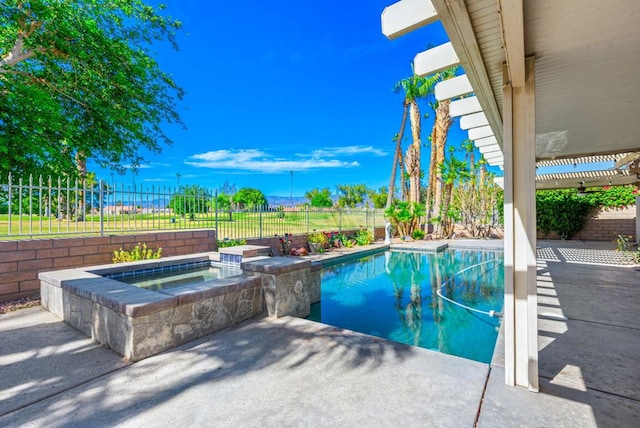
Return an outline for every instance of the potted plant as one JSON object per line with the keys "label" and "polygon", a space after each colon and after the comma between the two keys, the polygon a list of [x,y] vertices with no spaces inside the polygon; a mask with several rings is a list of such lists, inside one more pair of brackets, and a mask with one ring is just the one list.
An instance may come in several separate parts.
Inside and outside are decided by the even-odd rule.
{"label": "potted plant", "polygon": [[310,251],[313,253],[320,252],[324,249],[328,242],[328,238],[325,233],[321,232],[314,231],[308,235],[308,240]]}

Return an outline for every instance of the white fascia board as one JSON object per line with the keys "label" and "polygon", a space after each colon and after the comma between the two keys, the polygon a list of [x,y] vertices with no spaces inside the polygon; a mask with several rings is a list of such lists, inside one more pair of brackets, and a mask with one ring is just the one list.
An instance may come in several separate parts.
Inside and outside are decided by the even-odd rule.
{"label": "white fascia board", "polygon": [[381,21],[382,33],[390,39],[394,39],[423,26],[430,24],[438,19],[436,10],[430,0],[402,0],[385,8],[381,15]]}
{"label": "white fascia board", "polygon": [[486,116],[483,111],[478,113],[475,113],[463,116],[460,119],[460,127],[462,130],[466,130],[483,126],[487,126],[489,124]]}
{"label": "white fascia board", "polygon": [[462,96],[473,92],[473,89],[466,75],[462,75],[437,83],[434,89],[435,98],[439,101],[445,100]]}
{"label": "white fascia board", "polygon": [[474,140],[476,140],[489,137],[494,136],[494,134],[490,126],[486,126],[469,129],[468,132],[469,139]]}
{"label": "white fascia board", "polygon": [[496,137],[494,136],[490,136],[492,137],[480,138],[482,139],[473,140],[474,144],[477,148],[484,147],[492,145],[499,144]]}
{"label": "white fascia board", "polygon": [[500,160],[503,161],[504,159],[502,152],[498,151],[499,152],[493,152],[485,154],[483,154],[484,158],[489,162],[496,162]]}
{"label": "white fascia board", "polygon": [[473,96],[474,97],[470,97],[450,102],[450,115],[452,118],[461,116],[482,111],[482,109],[478,100],[477,97]]}
{"label": "white fascia board", "polygon": [[487,155],[487,154],[495,152],[500,152],[501,154],[501,150],[500,148],[497,144],[495,145],[480,147],[478,149],[483,155]]}
{"label": "white fascia board", "polygon": [[414,58],[414,72],[420,76],[424,76],[436,73],[459,64],[459,59],[451,43],[449,42],[443,44],[419,53]]}
{"label": "white fascia board", "polygon": [[494,177],[494,183],[501,188],[504,189],[504,177]]}
{"label": "white fascia board", "polygon": [[482,109],[485,113],[494,131],[498,140],[502,145],[502,130],[503,124],[501,114],[496,101],[492,86],[485,67],[482,55],[467,8],[467,2],[463,1],[441,0],[431,0],[438,13],[438,17],[446,31],[453,46],[460,60],[460,64],[467,74],[476,94],[481,98]]}
{"label": "white fascia board", "polygon": [[513,87],[524,87],[525,83],[525,48],[524,25],[524,13],[523,0],[498,0],[500,11],[499,15],[501,22],[504,44],[504,49],[506,56],[509,78]]}

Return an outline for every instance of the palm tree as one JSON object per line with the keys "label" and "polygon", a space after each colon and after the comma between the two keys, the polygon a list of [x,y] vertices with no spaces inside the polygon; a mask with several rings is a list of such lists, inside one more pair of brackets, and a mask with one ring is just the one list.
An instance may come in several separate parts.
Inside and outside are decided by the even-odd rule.
{"label": "palm tree", "polygon": [[[440,213],[442,190],[442,183],[441,176],[438,170],[438,165],[444,162],[445,154],[445,147],[449,130],[452,122],[449,112],[450,100],[435,101],[431,106],[436,111],[435,119],[431,135],[431,155],[429,171],[427,202],[427,209],[428,217],[430,220],[431,212]],[[454,67],[433,75],[439,81],[443,81],[455,77],[457,69]]]}
{"label": "palm tree", "polygon": [[472,140],[466,139],[468,140],[464,140],[461,144],[461,148],[466,151],[465,152],[465,159],[468,163],[469,169],[470,171],[474,171],[475,165],[475,159],[474,152],[475,148]]}
{"label": "palm tree", "polygon": [[421,145],[420,137],[421,131],[421,123],[420,110],[418,104],[418,100],[426,97],[433,92],[434,86],[438,79],[436,75],[426,78],[414,74],[414,75],[397,82],[394,88],[395,92],[403,92],[405,96],[404,103],[409,105],[409,115],[411,127],[412,139],[412,143],[407,150],[405,158],[405,167],[406,171],[409,176],[409,202],[414,202],[419,203],[420,189],[421,161],[420,157]]}
{"label": "palm tree", "polygon": [[[408,113],[409,105],[406,98],[403,101],[403,113],[400,130],[395,137],[396,142],[396,146],[389,183],[387,200],[386,205],[387,210],[391,206],[395,192],[395,184],[397,172],[397,166],[400,165],[402,169],[402,150],[401,143],[406,125],[406,121]],[[406,199],[407,194],[405,181],[402,177],[401,183],[403,194],[403,199]]]}
{"label": "palm tree", "polygon": [[466,162],[456,158],[453,154],[453,150],[452,149],[448,158],[443,162],[438,165],[439,174],[441,175],[443,184],[442,209],[440,216],[440,223],[445,236],[449,236],[452,231],[452,222],[448,215],[448,211],[450,206],[454,184],[459,181],[470,179],[472,175],[468,170]]}

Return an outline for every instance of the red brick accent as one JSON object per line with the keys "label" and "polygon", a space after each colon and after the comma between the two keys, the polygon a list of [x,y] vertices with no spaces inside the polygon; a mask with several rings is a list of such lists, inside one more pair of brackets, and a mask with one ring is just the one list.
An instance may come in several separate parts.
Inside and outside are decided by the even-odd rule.
{"label": "red brick accent", "polygon": [[[0,301],[3,301],[1,296],[11,296],[19,292],[19,287],[17,282],[12,283],[0,284]],[[8,297],[4,299],[7,300],[14,297]],[[18,297],[20,296],[15,296]]]}
{"label": "red brick accent", "polygon": [[53,244],[52,240],[34,240],[32,241],[19,241],[17,250],[20,251],[29,250],[48,249],[53,248]]}
{"label": "red brick accent", "polygon": [[27,260],[18,262],[17,269],[19,272],[31,270],[38,270],[45,269],[53,267],[53,259],[49,258],[47,259],[41,259]]}
{"label": "red brick accent", "polygon": [[[27,260],[31,260],[36,258],[36,250],[28,250],[19,252],[17,251],[0,253],[0,258],[3,262],[7,262]],[[50,250],[37,250],[40,251],[52,251]]]}
{"label": "red brick accent", "polygon": [[9,262],[5,263],[0,263],[0,273],[16,271],[17,269],[17,262]]}
{"label": "red brick accent", "polygon": [[87,255],[82,258],[80,264],[85,265],[90,265],[107,264],[112,263],[112,254],[95,254],[93,255]]}
{"label": "red brick accent", "polygon": [[69,249],[67,248],[56,248],[58,249],[53,249],[37,250],[37,258],[41,259],[42,258],[57,258],[68,257],[69,253]]}
{"label": "red brick accent", "polygon": [[[64,257],[52,259],[54,264],[53,268],[58,269],[76,267],[83,265],[83,256],[75,256],[73,257]],[[47,271],[44,268],[43,271]]]}
{"label": "red brick accent", "polygon": [[31,292],[35,291],[39,291],[40,287],[40,280],[36,279],[33,280],[23,281],[20,282],[19,286],[20,292],[30,291]]}
{"label": "red brick accent", "polygon": [[69,249],[69,256],[85,255],[90,254],[94,254],[98,253],[98,248],[99,247],[92,243],[86,245],[82,247],[73,247]]}
{"label": "red brick accent", "polygon": [[18,247],[18,242],[8,241],[3,241],[5,242],[0,242],[0,253],[3,252],[17,251]]}

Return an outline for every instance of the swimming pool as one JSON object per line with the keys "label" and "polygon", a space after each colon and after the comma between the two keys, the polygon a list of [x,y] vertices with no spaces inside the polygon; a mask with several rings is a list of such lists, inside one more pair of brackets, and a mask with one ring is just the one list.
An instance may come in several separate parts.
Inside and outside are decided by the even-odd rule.
{"label": "swimming pool", "polygon": [[[502,252],[467,250],[447,250],[437,253],[389,251],[362,259],[325,268],[321,280],[321,300],[312,306],[309,319],[391,340],[483,362],[490,363],[499,327],[499,318],[487,316],[484,312],[502,312],[504,279]],[[438,289],[445,298],[438,296]]]}

